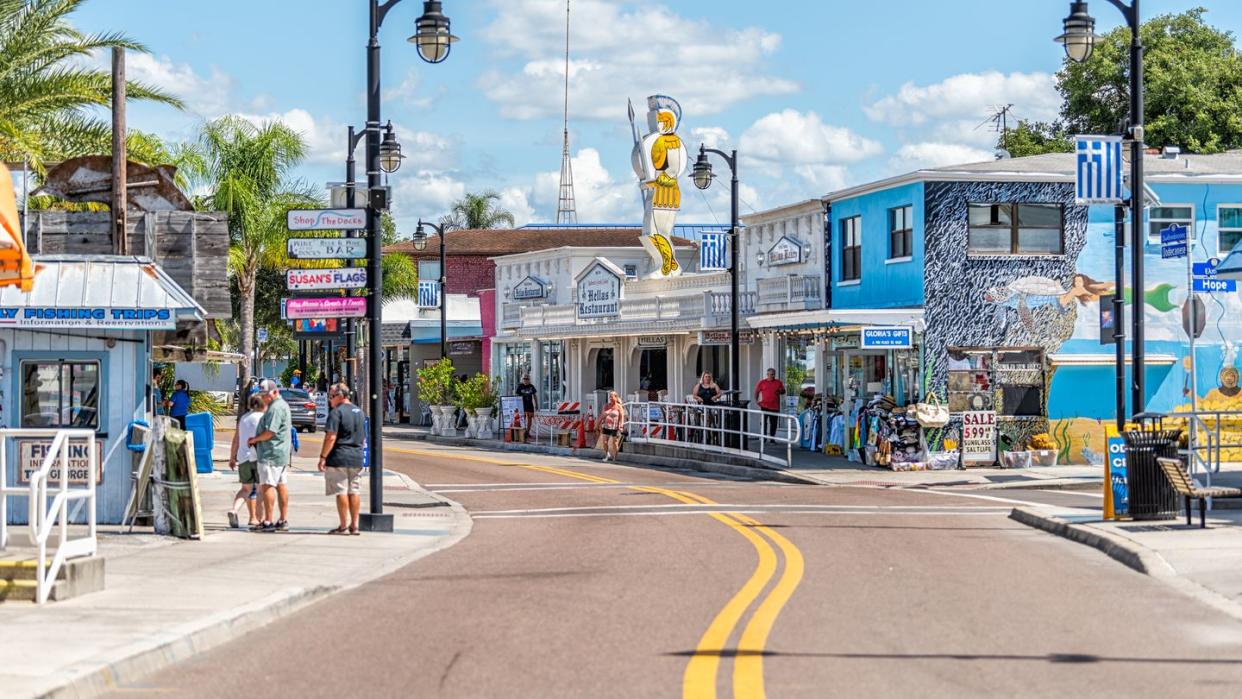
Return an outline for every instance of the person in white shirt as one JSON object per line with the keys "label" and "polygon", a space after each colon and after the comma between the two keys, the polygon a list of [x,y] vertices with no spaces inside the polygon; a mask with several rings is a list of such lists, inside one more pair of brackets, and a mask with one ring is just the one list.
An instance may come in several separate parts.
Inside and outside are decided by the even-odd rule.
{"label": "person in white shirt", "polygon": [[249,519],[248,526],[252,528],[264,520],[263,503],[256,498],[252,498],[251,494],[259,482],[256,449],[249,445],[249,440],[255,436],[257,426],[265,409],[265,404],[258,394],[249,396],[248,403],[249,411],[238,420],[231,447],[229,466],[231,470],[239,470],[240,488],[235,497],[232,508],[227,514],[230,527],[239,528],[238,512],[243,502],[247,508]]}

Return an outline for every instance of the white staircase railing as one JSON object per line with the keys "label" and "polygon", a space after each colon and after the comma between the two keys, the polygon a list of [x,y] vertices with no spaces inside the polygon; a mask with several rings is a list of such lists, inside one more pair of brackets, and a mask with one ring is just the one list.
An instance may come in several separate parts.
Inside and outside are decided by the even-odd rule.
{"label": "white staircase railing", "polygon": [[[801,441],[801,423],[796,415],[723,405],[706,406],[698,403],[682,403],[629,401],[625,403],[627,439],[637,443],[655,443],[711,452],[746,456],[785,467],[792,467],[793,446]],[[775,453],[768,453],[769,447],[774,448]]]}
{"label": "white staircase railing", "polygon": [[[31,542],[37,548],[36,571],[36,600],[38,604],[46,603],[52,587],[65,561],[71,558],[94,555],[97,551],[96,483],[99,470],[99,455],[94,431],[85,429],[0,429],[0,551],[8,546],[8,496],[26,496],[28,503],[28,524]],[[13,439],[45,439],[51,437],[52,442],[38,469],[29,473],[29,481],[25,487],[8,487],[8,450]],[[86,485],[82,487],[70,487],[71,441],[85,441],[87,460]],[[71,539],[69,529],[69,504],[80,500],[86,500],[88,527],[85,537]],[[49,475],[58,464],[59,468],[59,485],[54,484],[49,504]],[[54,530],[58,531],[55,549],[49,565],[48,544]]]}

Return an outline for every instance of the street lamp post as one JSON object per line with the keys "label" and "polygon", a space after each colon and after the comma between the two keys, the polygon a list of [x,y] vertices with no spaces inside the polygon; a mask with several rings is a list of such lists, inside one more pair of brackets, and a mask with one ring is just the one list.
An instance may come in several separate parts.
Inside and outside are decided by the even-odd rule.
{"label": "street lamp post", "polygon": [[739,321],[740,305],[738,251],[740,244],[738,227],[739,225],[737,161],[737,151],[733,150],[729,153],[720,150],[707,148],[701,144],[699,156],[693,167],[692,176],[695,186],[704,191],[712,184],[714,174],[707,153],[713,153],[724,159],[731,172],[730,274],[731,278],[730,368],[732,388],[740,399],[741,393]]}
{"label": "street lamp post", "polygon": [[430,222],[425,222],[420,219],[412,241],[414,248],[419,251],[425,250],[427,243],[427,235],[423,226],[429,227],[435,231],[439,239],[439,262],[440,272],[439,281],[440,343],[440,355],[441,361],[448,356],[447,347],[447,316],[446,312],[447,296],[446,283],[447,279],[446,268],[446,244],[444,227]]}
{"label": "street lamp post", "polygon": [[[1144,239],[1143,224],[1144,196],[1144,138],[1143,47],[1140,34],[1141,25],[1140,0],[1131,0],[1128,5],[1121,0],[1107,0],[1122,13],[1131,32],[1129,84],[1130,99],[1129,134],[1131,141],[1131,176],[1130,197],[1131,221],[1131,284],[1134,296],[1132,327],[1131,413],[1136,414],[1145,411],[1145,348],[1143,296]],[[1064,46],[1068,58],[1076,62],[1084,62],[1091,56],[1097,37],[1094,32],[1095,19],[1088,12],[1087,2],[1072,1],[1070,15],[1063,20],[1064,33],[1055,39]],[[1119,282],[1116,292],[1116,309],[1122,308],[1123,290]],[[1124,253],[1118,245],[1120,258],[1118,268],[1124,265]],[[1120,315],[1114,315],[1119,328],[1121,324]],[[1124,337],[1117,337],[1119,347],[1124,343]]]}
{"label": "street lamp post", "polygon": [[[394,159],[391,146],[397,145],[390,125],[383,144],[390,146],[385,153],[380,140],[381,123],[380,52],[378,32],[386,15],[400,0],[369,0],[369,37],[366,50],[367,80],[367,117],[365,130],[367,177],[369,202],[367,208],[368,254],[369,390],[369,463],[370,507],[360,520],[360,527],[369,531],[393,531],[393,516],[383,512],[383,461],[382,438],[383,406],[382,375],[383,364],[381,299],[381,212],[389,203],[382,189],[381,170],[384,165],[399,166],[400,152],[397,146]],[[416,20],[416,33],[408,40],[416,45],[420,58],[430,63],[439,63],[446,59],[456,38],[450,32],[450,20],[442,14],[442,3],[438,0],[425,0],[423,15]]]}

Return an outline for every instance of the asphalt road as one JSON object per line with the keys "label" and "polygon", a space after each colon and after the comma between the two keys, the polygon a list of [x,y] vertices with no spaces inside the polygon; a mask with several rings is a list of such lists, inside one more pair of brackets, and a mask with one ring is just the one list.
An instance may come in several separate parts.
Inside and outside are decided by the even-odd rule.
{"label": "asphalt road", "polygon": [[1009,500],[1090,497],[1073,493],[931,491],[754,483],[552,457],[451,450],[412,443],[388,450],[386,465],[467,506],[476,524],[463,542],[386,577],[344,593],[119,692],[115,696],[414,697],[574,697],[1075,696],[1242,696],[1242,625],[1094,551],[1008,521]]}

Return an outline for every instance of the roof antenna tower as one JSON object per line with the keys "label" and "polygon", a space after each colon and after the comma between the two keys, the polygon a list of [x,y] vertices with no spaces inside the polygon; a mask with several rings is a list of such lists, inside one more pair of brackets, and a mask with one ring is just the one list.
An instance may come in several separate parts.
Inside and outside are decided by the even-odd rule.
{"label": "roof antenna tower", "polygon": [[564,98],[563,127],[563,148],[557,218],[557,224],[577,225],[576,204],[574,191],[568,132],[568,102],[569,78],[570,0],[566,0],[566,32],[565,55]]}

